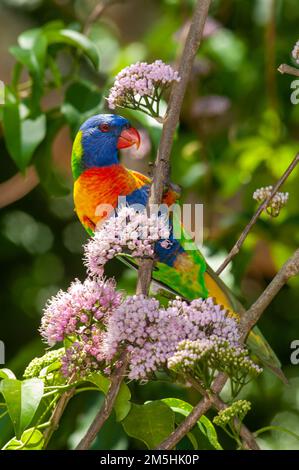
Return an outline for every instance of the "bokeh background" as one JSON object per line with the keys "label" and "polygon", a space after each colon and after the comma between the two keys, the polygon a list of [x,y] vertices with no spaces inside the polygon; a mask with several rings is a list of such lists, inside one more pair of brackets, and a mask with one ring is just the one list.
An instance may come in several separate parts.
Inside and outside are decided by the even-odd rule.
{"label": "bokeh background", "polygon": [[[183,109],[179,135],[174,143],[172,155],[172,180],[182,186],[183,202],[204,203],[205,253],[213,266],[219,265],[256,208],[251,194],[258,187],[273,184],[292,160],[299,147],[299,106],[292,105],[290,99],[292,77],[278,74],[277,68],[282,61],[292,64],[291,51],[299,35],[299,12],[297,0],[214,0],[205,32],[202,46],[197,56]],[[37,185],[34,169],[29,168],[25,188],[20,176],[16,176],[10,192],[25,196],[1,209],[0,216],[0,338],[6,345],[6,365],[20,376],[31,358],[42,353],[44,348],[38,333],[42,310],[46,300],[60,288],[66,288],[75,277],[84,279],[85,271],[82,262],[82,245],[86,236],[73,211],[70,159],[73,128],[65,124],[59,131],[51,148],[51,157],[60,181]],[[127,0],[110,3],[101,16],[86,32],[99,50],[101,61],[98,73],[86,62],[80,63],[80,75],[94,85],[94,109],[106,110],[105,96],[117,71],[138,60],[152,61],[158,58],[175,65],[185,37],[193,4],[193,0]],[[260,327],[281,360],[290,382],[286,387],[266,371],[256,382],[247,386],[243,393],[253,404],[253,409],[246,422],[252,431],[269,425],[279,425],[299,434],[299,365],[290,365],[290,342],[299,338],[299,279],[293,279],[280,293],[262,317]],[[289,203],[276,220],[263,215],[247,239],[243,248],[223,277],[246,306],[250,305],[264,289],[282,264],[299,244],[299,173],[295,171],[283,188],[290,193]],[[23,31],[59,19],[81,31],[86,25],[86,21],[97,2],[90,0],[0,0],[0,80],[10,83],[14,60],[9,50]],[[70,404],[59,428],[50,446],[57,449],[73,448],[103,399],[96,394],[90,393],[76,398]],[[131,151],[124,152],[121,157],[127,166],[148,173],[150,161],[154,158],[160,130],[158,126],[140,116],[124,113],[131,118],[135,126],[142,130],[143,144],[138,154]],[[136,403],[174,395],[196,402],[197,396],[185,390],[157,382],[137,387],[132,384],[133,398]],[[142,444],[127,437],[120,426],[111,418],[96,441],[94,449],[142,448]],[[273,431],[261,435],[259,442],[264,449],[299,449],[299,441],[287,433]],[[120,287],[133,293],[136,275],[114,260],[108,267],[107,274],[117,278]],[[7,150],[0,127],[0,182],[5,182],[19,172]],[[43,96],[44,108],[54,107],[65,99],[66,88],[63,83]],[[7,420],[0,423],[0,444],[6,443],[12,432]],[[61,53],[59,67],[67,69],[69,58]],[[84,121],[86,109],[79,104],[77,120]],[[4,193],[8,188],[2,184],[0,199],[5,199]]]}

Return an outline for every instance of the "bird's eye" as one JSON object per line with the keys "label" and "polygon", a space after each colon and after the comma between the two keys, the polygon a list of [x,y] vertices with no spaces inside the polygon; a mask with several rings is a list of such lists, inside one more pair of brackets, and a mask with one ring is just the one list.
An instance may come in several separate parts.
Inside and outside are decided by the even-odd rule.
{"label": "bird's eye", "polygon": [[99,130],[102,132],[108,132],[109,130],[109,125],[107,124],[102,124],[99,126]]}

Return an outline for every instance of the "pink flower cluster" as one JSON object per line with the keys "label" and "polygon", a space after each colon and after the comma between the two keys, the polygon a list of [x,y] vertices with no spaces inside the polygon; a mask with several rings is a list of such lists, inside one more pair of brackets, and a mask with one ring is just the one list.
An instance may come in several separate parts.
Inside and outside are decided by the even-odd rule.
{"label": "pink flower cluster", "polygon": [[121,299],[121,294],[116,291],[114,281],[110,280],[104,281],[100,279],[94,279],[88,278],[82,283],[78,280],[74,281],[66,292],[60,290],[58,294],[50,299],[45,308],[41,324],[40,331],[42,336],[50,346],[62,341],[66,338],[79,332],[85,327],[89,327],[94,320],[98,321],[102,320],[113,310],[120,305]]}
{"label": "pink flower cluster", "polygon": [[75,375],[78,378],[83,377],[96,370],[99,369],[99,361],[89,354],[86,348],[87,344],[82,341],[75,341],[70,347],[66,348],[65,353],[60,360],[62,364],[61,369],[62,374],[66,377],[71,377]]}
{"label": "pink flower cluster", "polygon": [[111,109],[115,109],[117,106],[138,108],[138,99],[144,97],[157,98],[158,91],[160,88],[160,92],[165,88],[169,86],[172,82],[181,80],[178,73],[169,65],[160,60],[157,60],[150,64],[143,62],[138,62],[125,68],[117,75],[113,86],[107,99]]}
{"label": "pink flower cluster", "polygon": [[255,373],[258,369],[248,356],[247,350],[238,344],[240,335],[237,323],[224,308],[214,302],[212,298],[194,300],[190,304],[178,298],[170,302],[167,307],[162,307],[158,300],[140,295],[130,296],[125,299],[117,292],[113,281],[105,281],[100,278],[88,278],[82,283],[76,279],[65,293],[61,291],[47,303],[40,330],[43,337],[51,346],[68,338],[72,342],[62,357],[62,372],[66,377],[77,376],[84,376],[95,370],[102,369],[108,374],[116,364],[120,353],[124,348],[129,354],[129,370],[128,375],[129,379],[145,380],[159,370],[168,368],[180,371],[200,370],[198,365],[200,360],[205,360],[208,367],[229,373],[235,366],[236,372]]}
{"label": "pink flower cluster", "polygon": [[67,348],[64,356],[62,359],[62,371],[66,376],[70,376],[74,373],[80,372],[84,374],[99,367],[99,363],[104,360],[102,353],[102,340],[103,330],[108,317],[114,309],[120,305],[122,298],[121,294],[115,290],[115,284],[112,280],[106,281],[99,279],[94,279],[88,278],[82,283],[78,280],[74,281],[66,292],[60,290],[58,294],[49,300],[45,308],[41,324],[40,331],[42,336],[47,342],[51,346],[68,338],[74,342],[71,347]]}
{"label": "pink flower cluster", "polygon": [[95,275],[102,276],[104,271],[104,265],[115,256],[121,253],[128,253],[135,257],[139,258],[152,257],[154,254],[154,243],[159,240],[167,240],[171,234],[165,217],[153,214],[148,217],[145,211],[138,213],[134,208],[124,206],[118,211],[117,216],[113,216],[108,219],[87,243],[84,248],[85,256],[84,261],[89,273]]}
{"label": "pink flower cluster", "polygon": [[166,367],[168,359],[174,355],[179,344],[184,340],[192,340],[211,341],[215,338],[224,340],[233,345],[238,344],[239,332],[237,324],[235,320],[227,316],[227,311],[220,306],[215,304],[211,298],[194,300],[190,305],[183,301],[178,299],[170,303],[167,309],[160,306],[156,299],[139,296],[133,296],[127,298],[112,314],[109,318],[107,326],[107,332],[103,338],[103,353],[111,362],[122,346],[128,350],[130,356],[129,363],[129,379],[145,379],[158,370]]}

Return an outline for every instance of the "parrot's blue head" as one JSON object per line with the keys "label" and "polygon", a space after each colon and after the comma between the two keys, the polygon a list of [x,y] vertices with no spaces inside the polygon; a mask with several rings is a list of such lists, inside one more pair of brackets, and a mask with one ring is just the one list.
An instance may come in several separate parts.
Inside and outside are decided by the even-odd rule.
{"label": "parrot's blue head", "polygon": [[107,166],[118,163],[118,149],[129,147],[135,144],[139,147],[140,139],[138,131],[131,126],[128,120],[119,115],[107,114],[100,114],[90,118],[81,126],[74,143],[73,154],[73,158],[76,158],[74,154],[80,155],[80,166],[83,171],[88,168]]}

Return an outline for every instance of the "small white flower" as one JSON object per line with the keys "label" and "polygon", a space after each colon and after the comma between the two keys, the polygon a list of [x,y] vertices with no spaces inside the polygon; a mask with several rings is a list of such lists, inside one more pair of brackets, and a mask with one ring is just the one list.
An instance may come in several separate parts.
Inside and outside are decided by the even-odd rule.
{"label": "small white flower", "polygon": [[[287,204],[289,197],[289,193],[285,192],[277,192],[273,197],[269,203],[267,207],[267,213],[273,217],[277,217],[280,213],[281,209]],[[267,199],[271,194],[273,190],[273,186],[269,186],[265,187],[257,188],[253,194],[253,199],[261,203]]]}
{"label": "small white flower", "polygon": [[106,220],[99,230],[96,231],[93,238],[89,240],[85,246],[85,263],[90,274],[97,275],[103,273],[103,268],[107,261],[111,259],[119,253],[130,251],[132,255],[139,258],[154,256],[154,248],[155,242],[162,240],[169,248],[171,243],[168,239],[170,235],[168,224],[166,217],[158,217],[154,214],[148,217],[146,212],[140,213],[136,212],[133,208],[124,206],[118,211],[117,215]]}

